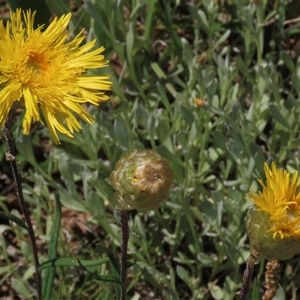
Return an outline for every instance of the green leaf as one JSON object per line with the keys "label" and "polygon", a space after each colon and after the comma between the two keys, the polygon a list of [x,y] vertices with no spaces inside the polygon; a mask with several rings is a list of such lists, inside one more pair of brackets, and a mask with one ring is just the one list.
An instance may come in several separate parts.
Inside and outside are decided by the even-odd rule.
{"label": "green leaf", "polygon": [[203,10],[198,10],[198,16],[200,16],[196,19],[198,20],[201,27],[208,33],[209,31],[209,25],[208,20],[206,15]]}
{"label": "green leaf", "polygon": [[104,253],[103,252],[107,255],[112,264],[114,268],[117,272],[118,274],[120,273],[120,269],[118,260],[115,257],[113,253],[110,249],[106,247],[101,245],[102,244],[96,244],[96,248],[95,251],[100,253]]}
{"label": "green leaf", "polygon": [[94,279],[101,281],[107,282],[111,282],[119,284],[121,284],[121,282],[118,277],[117,277],[113,275],[100,275],[94,274]]}
{"label": "green leaf", "polygon": [[217,285],[213,283],[209,283],[209,286],[208,284],[212,297],[216,300],[220,300],[224,299],[224,295],[222,289]]}
{"label": "green leaf", "polygon": [[84,266],[85,268],[98,266],[103,264],[109,262],[109,259],[107,258],[102,259],[98,260],[81,260],[73,258],[66,257],[64,258],[60,258],[49,260],[45,262],[40,265],[39,270],[41,271],[48,268],[57,267],[80,267]]}
{"label": "green leaf", "polygon": [[88,273],[92,274],[94,278],[95,279],[101,281],[109,282],[113,282],[119,284],[121,284],[121,282],[119,278],[117,276],[113,275],[101,275],[97,274],[95,270],[93,269],[88,268],[83,265],[82,265],[80,261],[78,261],[78,262],[82,268],[83,269]]}
{"label": "green leaf", "polygon": [[[43,0],[37,0],[39,1],[33,0],[9,0],[7,1],[11,9],[14,11],[19,8],[23,9],[21,10],[26,10],[31,9],[31,11],[37,11],[37,12],[34,23],[35,28],[36,28],[40,25],[47,24],[51,17],[51,13],[46,2]],[[54,1],[57,2],[62,2],[60,1]]]}
{"label": "green leaf", "polygon": [[189,273],[186,269],[181,266],[177,266],[176,269],[176,271],[180,279],[181,279],[190,287],[191,282],[190,279]]}
{"label": "green leaf", "polygon": [[25,222],[17,217],[9,213],[2,211],[0,211],[0,217],[4,218],[15,223],[22,228],[26,229],[28,232],[28,228]]}
{"label": "green leaf", "polygon": [[23,295],[22,296],[26,299],[32,299],[32,295],[26,286],[22,281],[18,279],[12,278],[12,289],[17,292],[17,294]]}
{"label": "green leaf", "polygon": [[293,86],[298,92],[299,94],[300,92],[300,80],[299,76],[295,74],[295,75],[292,76],[292,80]]}
{"label": "green leaf", "polygon": [[280,284],[276,291],[276,293],[273,297],[272,300],[286,300],[286,293],[282,286]]}
{"label": "green leaf", "polygon": [[166,79],[167,77],[163,70],[161,68],[158,64],[159,63],[154,62],[152,64],[151,62],[151,67],[152,69],[155,73],[159,79]]}
{"label": "green leaf", "polygon": [[286,119],[281,113],[277,107],[278,106],[276,106],[272,104],[269,106],[269,110],[272,116],[276,121],[280,123],[285,127],[289,129],[290,129],[290,125],[289,124],[286,120]]}
{"label": "green leaf", "polygon": [[[54,1],[52,0],[45,0],[45,2],[50,8],[52,10],[56,13],[56,15],[60,16],[64,14],[66,14],[70,12],[70,8],[67,4],[65,0]],[[39,2],[40,0],[39,1],[35,1],[35,2]]]}
{"label": "green leaf", "polygon": [[60,200],[63,205],[64,206],[70,209],[82,212],[86,212],[87,210],[87,206],[86,208],[85,202],[78,197],[78,194],[74,195],[70,195],[70,192],[63,188],[62,186],[58,185],[57,188],[57,190],[59,193]]}
{"label": "green leaf", "polygon": [[215,51],[216,48],[226,40],[227,40],[231,32],[229,29],[227,30],[226,30],[224,34],[217,40],[213,47],[213,51]]}
{"label": "green leaf", "polygon": [[37,162],[33,151],[32,145],[31,136],[26,135],[22,135],[15,140],[17,149],[24,158],[27,161],[45,178],[49,181],[49,184],[54,185],[54,181],[51,176],[48,175],[41,167]]}
{"label": "green leaf", "polygon": [[289,68],[290,72],[294,72],[295,68],[295,65],[292,59],[290,54],[286,54],[288,53],[285,51],[281,51],[280,54],[281,59],[283,60],[285,65]]}
{"label": "green leaf", "polygon": [[[88,208],[91,213],[93,213],[93,217],[104,230],[112,237],[116,239],[120,238],[119,237],[114,231],[112,228],[106,212],[106,207],[104,203],[103,199],[105,196],[100,194],[100,196],[93,191],[89,193],[87,198],[88,202]],[[103,180],[99,180],[93,184],[96,188],[102,192],[106,189],[110,189],[110,186]]]}
{"label": "green leaf", "polygon": [[132,260],[128,260],[126,264],[126,268],[129,268],[136,264],[136,261]]}
{"label": "green leaf", "polygon": [[126,151],[130,150],[131,133],[129,131],[124,120],[120,117],[119,117],[115,120],[114,125],[114,131],[116,139],[119,143],[122,148]]}

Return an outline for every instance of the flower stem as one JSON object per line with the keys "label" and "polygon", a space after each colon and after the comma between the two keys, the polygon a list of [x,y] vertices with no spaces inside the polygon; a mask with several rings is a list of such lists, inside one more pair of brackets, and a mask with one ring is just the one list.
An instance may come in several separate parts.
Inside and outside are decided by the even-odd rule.
{"label": "flower stem", "polygon": [[126,300],[127,279],[127,251],[129,236],[128,215],[126,210],[120,210],[119,213],[120,217],[121,233],[121,260],[120,273],[121,289],[121,293],[120,300]]}
{"label": "flower stem", "polygon": [[251,250],[250,254],[246,262],[246,268],[244,272],[243,280],[243,284],[239,295],[239,300],[245,300],[246,298],[246,296],[250,289],[250,286],[254,269],[256,261],[260,255],[255,251]]}
{"label": "flower stem", "polygon": [[5,138],[7,146],[6,160],[10,163],[12,170],[13,176],[15,181],[19,204],[26,222],[32,250],[34,262],[36,275],[36,279],[37,299],[40,300],[42,299],[41,290],[42,285],[41,280],[41,274],[39,270],[39,264],[37,247],[33,228],[30,217],[29,211],[24,199],[22,188],[22,182],[20,174],[18,170],[15,158],[16,153],[15,146],[15,142],[11,132],[12,115],[11,113],[6,121],[5,126]]}

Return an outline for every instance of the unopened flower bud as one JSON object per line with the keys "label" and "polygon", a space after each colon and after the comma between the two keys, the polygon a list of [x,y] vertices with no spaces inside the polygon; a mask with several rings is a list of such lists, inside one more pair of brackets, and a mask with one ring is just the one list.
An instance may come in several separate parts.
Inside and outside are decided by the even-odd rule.
{"label": "unopened flower bud", "polygon": [[137,209],[138,212],[144,213],[154,209],[158,209],[160,202],[164,201],[167,197],[168,193],[173,181],[173,173],[167,160],[162,157],[154,150],[138,150],[136,149],[120,159],[117,163],[114,171],[110,175],[108,182],[114,189],[116,191],[114,195],[117,202],[116,209],[119,210],[130,210]]}

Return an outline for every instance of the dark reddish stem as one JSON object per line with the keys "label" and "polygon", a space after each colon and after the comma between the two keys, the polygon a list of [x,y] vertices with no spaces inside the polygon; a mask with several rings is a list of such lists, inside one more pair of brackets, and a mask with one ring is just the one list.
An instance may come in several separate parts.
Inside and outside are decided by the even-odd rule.
{"label": "dark reddish stem", "polygon": [[121,289],[121,293],[120,300],[126,300],[127,279],[127,252],[129,236],[128,215],[126,210],[122,211],[119,211],[120,218],[121,232],[121,260],[120,273]]}
{"label": "dark reddish stem", "polygon": [[239,295],[239,300],[245,300],[248,293],[249,292],[253,274],[255,264],[259,256],[259,254],[255,251],[251,251],[249,257],[246,262],[246,268],[244,272],[243,280],[243,284]]}
{"label": "dark reddish stem", "polygon": [[36,276],[37,299],[42,300],[42,295],[41,291],[42,285],[41,278],[41,274],[38,268],[39,268],[38,252],[34,232],[29,211],[24,199],[22,188],[22,183],[21,176],[18,170],[15,158],[16,153],[15,146],[15,142],[11,132],[12,116],[11,114],[7,120],[5,124],[5,138],[7,146],[6,160],[10,163],[12,170],[13,176],[15,181],[19,204],[26,222],[28,228],[28,232],[30,240],[33,256],[35,268]]}

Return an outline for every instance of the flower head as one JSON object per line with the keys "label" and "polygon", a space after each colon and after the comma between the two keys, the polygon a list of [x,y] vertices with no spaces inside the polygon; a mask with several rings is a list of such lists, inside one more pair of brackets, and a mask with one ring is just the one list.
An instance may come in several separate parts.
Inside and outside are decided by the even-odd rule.
{"label": "flower head", "polygon": [[75,114],[88,123],[93,123],[93,117],[82,108],[81,103],[87,102],[97,105],[108,98],[103,91],[110,90],[111,84],[108,80],[109,76],[86,75],[87,69],[106,67],[107,63],[101,54],[105,49],[102,47],[92,50],[95,44],[95,40],[81,45],[85,36],[80,32],[72,41],[67,41],[68,35],[65,31],[71,19],[71,13],[54,19],[45,30],[42,25],[36,29],[33,28],[35,14],[30,11],[24,12],[18,9],[15,13],[11,13],[11,20],[4,25],[0,20],[0,51],[1,55],[0,64],[0,127],[3,125],[10,111],[16,102],[26,110],[23,122],[23,134],[29,134],[31,122],[45,120],[55,143],[59,143],[58,131],[72,138],[74,130],[78,131],[82,127],[75,116]]}
{"label": "flower head", "polygon": [[266,184],[260,178],[259,183],[263,186],[263,191],[258,193],[250,192],[249,195],[251,201],[253,201],[259,211],[263,211],[267,213],[272,223],[272,227],[268,231],[272,233],[275,238],[278,234],[280,238],[289,237],[296,237],[300,239],[300,193],[299,189],[300,183],[300,179],[297,171],[292,175],[285,170],[281,169],[277,169],[275,164],[273,161],[271,171],[266,163],[264,169],[266,177]]}
{"label": "flower head", "polygon": [[121,210],[131,210],[136,209],[140,212],[148,212],[149,210],[158,209],[160,203],[167,198],[168,193],[173,181],[173,173],[167,160],[162,157],[154,150],[141,150],[135,149],[127,155],[123,157],[117,162],[115,170],[111,174],[107,181],[112,185],[116,192],[115,196],[117,203],[116,209]]}
{"label": "flower head", "polygon": [[297,171],[292,174],[282,169],[277,169],[274,161],[270,169],[266,163],[264,167],[266,178],[265,184],[260,178],[259,182],[263,188],[262,192],[257,193],[253,192],[249,192],[249,198],[256,206],[248,211],[247,230],[249,236],[251,247],[263,255],[270,260],[277,259],[286,259],[291,257],[300,251],[300,193],[299,189],[300,185],[300,179]]}

